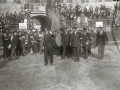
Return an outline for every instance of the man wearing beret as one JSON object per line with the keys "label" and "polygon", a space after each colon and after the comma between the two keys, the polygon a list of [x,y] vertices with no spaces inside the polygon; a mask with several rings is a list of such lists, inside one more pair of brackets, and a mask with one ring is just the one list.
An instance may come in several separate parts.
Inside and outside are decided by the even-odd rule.
{"label": "man wearing beret", "polygon": [[108,43],[108,38],[106,32],[101,28],[103,27],[100,27],[98,33],[97,31],[96,40],[96,46],[98,46],[98,50],[99,58],[98,57],[99,61],[101,58],[102,60],[104,56],[105,44]]}

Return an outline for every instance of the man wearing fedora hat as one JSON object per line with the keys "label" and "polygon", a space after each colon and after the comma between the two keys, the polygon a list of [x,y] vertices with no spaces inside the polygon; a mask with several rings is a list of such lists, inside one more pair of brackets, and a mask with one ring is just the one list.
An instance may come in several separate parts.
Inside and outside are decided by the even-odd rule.
{"label": "man wearing fedora hat", "polygon": [[15,51],[17,46],[17,39],[15,33],[16,35],[16,31],[15,31],[10,34],[12,34],[9,39],[9,48],[8,46],[9,50],[11,47],[11,54],[9,58],[10,62],[13,57],[14,56],[17,60],[18,56],[17,58],[16,53]]}

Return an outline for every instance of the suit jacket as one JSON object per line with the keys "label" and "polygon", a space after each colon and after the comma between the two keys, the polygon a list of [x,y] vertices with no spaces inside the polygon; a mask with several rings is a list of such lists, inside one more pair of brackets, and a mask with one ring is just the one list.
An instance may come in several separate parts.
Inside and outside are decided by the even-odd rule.
{"label": "suit jacket", "polygon": [[16,35],[13,35],[13,39],[11,41],[11,37],[9,37],[9,43],[11,46],[11,48],[13,48],[17,47],[17,40]]}
{"label": "suit jacket", "polygon": [[100,44],[101,42],[104,46],[106,43],[107,41],[108,43],[108,38],[106,32],[103,31],[103,33],[101,35],[100,32],[97,33],[96,38],[96,46]]}
{"label": "suit jacket", "polygon": [[85,33],[82,34],[83,38],[83,46],[86,47],[86,41],[87,43],[90,39],[90,35],[88,33],[84,34]]}
{"label": "suit jacket", "polygon": [[68,46],[69,44],[69,34],[67,33],[62,33],[61,35],[62,39],[61,37],[62,46]]}
{"label": "suit jacket", "polygon": [[5,38],[4,34],[2,37],[3,47],[5,47],[9,45],[9,39],[7,35]]}
{"label": "suit jacket", "polygon": [[16,35],[17,44],[18,46],[21,45],[20,35]]}
{"label": "suit jacket", "polygon": [[70,40],[72,48],[73,47],[80,47],[80,33],[78,32],[77,31],[76,35],[74,31],[71,36],[71,40]]}
{"label": "suit jacket", "polygon": [[48,33],[49,34],[44,34],[44,48],[48,48],[53,49],[53,48],[52,35]]}

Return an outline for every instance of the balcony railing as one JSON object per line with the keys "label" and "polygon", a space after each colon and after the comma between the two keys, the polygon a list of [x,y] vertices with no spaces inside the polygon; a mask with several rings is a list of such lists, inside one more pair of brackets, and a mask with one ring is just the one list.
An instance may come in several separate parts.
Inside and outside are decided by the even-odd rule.
{"label": "balcony railing", "polygon": [[90,19],[86,21],[83,19],[79,19],[81,20],[63,20],[62,23],[63,21],[66,25],[64,26],[69,27],[95,27],[97,21],[98,22],[103,22],[103,26],[105,27],[106,26],[110,26],[114,24],[115,25],[116,25],[120,24],[112,19]]}

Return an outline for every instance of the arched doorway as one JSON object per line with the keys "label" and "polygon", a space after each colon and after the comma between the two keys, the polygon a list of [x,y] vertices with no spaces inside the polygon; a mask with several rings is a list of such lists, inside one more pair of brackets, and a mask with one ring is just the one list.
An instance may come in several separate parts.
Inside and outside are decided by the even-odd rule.
{"label": "arched doorway", "polygon": [[39,21],[41,25],[41,30],[44,31],[46,27],[47,28],[50,27],[50,19],[46,16],[40,15],[36,15],[38,16],[33,16],[32,19],[36,19],[39,20]]}

